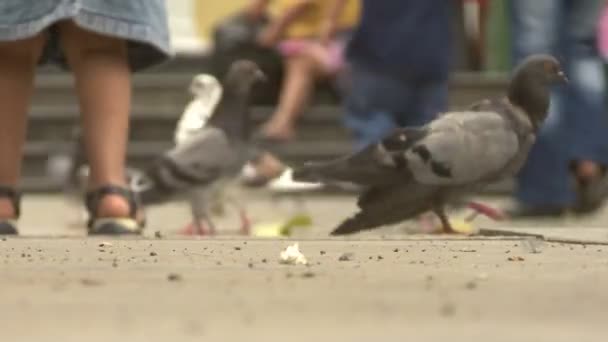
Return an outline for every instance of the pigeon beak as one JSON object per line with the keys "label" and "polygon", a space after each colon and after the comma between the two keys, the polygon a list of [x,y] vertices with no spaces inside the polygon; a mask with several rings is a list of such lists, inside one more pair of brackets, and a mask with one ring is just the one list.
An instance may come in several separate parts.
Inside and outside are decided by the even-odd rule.
{"label": "pigeon beak", "polygon": [[256,69],[255,76],[256,80],[263,82],[269,81],[266,75],[262,71],[258,69],[257,71]]}
{"label": "pigeon beak", "polygon": [[568,78],[563,71],[559,70],[557,74],[558,79],[563,83],[569,83],[569,79]]}

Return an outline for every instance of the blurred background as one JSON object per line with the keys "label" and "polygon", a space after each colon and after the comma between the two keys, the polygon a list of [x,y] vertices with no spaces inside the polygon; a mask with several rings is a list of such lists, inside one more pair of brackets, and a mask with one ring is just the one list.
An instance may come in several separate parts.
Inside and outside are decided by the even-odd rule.
{"label": "blurred background", "polygon": [[[200,73],[220,74],[226,65],[218,66],[213,59],[213,33],[215,28],[229,16],[239,12],[248,4],[248,0],[213,1],[197,0],[167,0],[172,43],[176,55],[173,61],[138,74],[134,78],[134,94],[129,164],[136,167],[145,166],[161,152],[172,146],[175,125],[191,98],[188,88],[193,76]],[[480,1],[478,11],[470,11],[469,20],[485,20],[481,34],[473,40],[466,38],[465,29],[466,7],[459,1],[454,1],[452,14],[455,48],[450,96],[450,104],[456,106],[503,91],[506,79],[505,74],[509,69],[507,29],[505,14],[506,0]],[[54,192],[61,188],[57,181],[47,177],[46,165],[49,154],[68,153],[73,150],[73,130],[77,123],[78,109],[71,76],[58,68],[51,67],[43,69],[37,79],[37,89],[32,107],[24,167],[23,188],[29,192]],[[309,106],[299,121],[297,138],[279,149],[286,164],[290,164],[312,159],[333,157],[351,150],[350,138],[342,123],[341,97],[327,84],[320,82],[315,88]],[[281,69],[273,73],[274,84],[268,84],[255,98],[253,119],[261,125],[272,113],[277,103],[280,85]],[[268,65],[282,67],[274,59]]]}
{"label": "blurred background", "polygon": [[[174,144],[174,133],[177,122],[192,98],[189,88],[195,74],[208,73],[220,78],[233,60],[244,57],[252,59],[262,66],[271,81],[255,90],[251,119],[272,138],[277,138],[277,155],[282,165],[296,165],[307,160],[332,158],[352,151],[355,145],[355,138],[344,122],[344,104],[348,87],[348,72],[338,71],[312,80],[313,89],[305,104],[293,106],[294,127],[286,129],[272,120],[281,110],[281,88],[288,73],[288,55],[278,47],[284,36],[260,45],[258,32],[254,32],[253,46],[245,37],[253,32],[238,32],[239,29],[263,30],[295,1],[270,1],[266,12],[258,17],[256,24],[239,22],[244,12],[251,11],[252,0],[207,1],[203,0],[167,0],[171,37],[176,58],[165,64],[134,75],[134,95],[128,164],[133,167],[144,167]],[[444,38],[450,45],[449,56],[448,107],[452,109],[462,108],[478,99],[499,96],[504,93],[512,65],[512,9],[508,0],[448,0],[449,36]],[[60,69],[48,67],[43,70],[37,79],[37,89],[31,112],[31,118],[23,172],[23,189],[29,192],[56,192],[62,190],[61,182],[49,176],[49,156],[73,154],[75,149],[74,132],[79,114],[71,76]],[[514,182],[510,180],[487,189],[489,193],[509,194],[514,188]],[[591,0],[578,2],[555,0],[546,3],[565,5],[563,14],[573,10],[571,3],[585,5],[600,2]],[[268,178],[277,177],[281,174],[280,169],[268,171]],[[428,32],[414,32],[423,43]],[[583,42],[597,49],[596,40]],[[353,20],[351,30],[359,24]],[[594,21],[594,27],[599,26],[599,19]]]}

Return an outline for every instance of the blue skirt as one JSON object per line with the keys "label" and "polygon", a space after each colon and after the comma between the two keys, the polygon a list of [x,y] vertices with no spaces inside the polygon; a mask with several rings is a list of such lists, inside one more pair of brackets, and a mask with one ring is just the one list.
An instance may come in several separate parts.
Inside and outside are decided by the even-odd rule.
{"label": "blue skirt", "polygon": [[46,30],[50,33],[48,43],[45,49],[41,63],[56,62],[65,65],[59,42],[60,38],[55,28],[56,23],[63,20],[72,20],[79,26],[90,31],[105,35],[123,39],[128,42],[129,62],[132,70],[136,71],[159,63],[171,56],[171,52],[166,9],[164,0],[0,0],[0,41],[12,41],[32,37]]}

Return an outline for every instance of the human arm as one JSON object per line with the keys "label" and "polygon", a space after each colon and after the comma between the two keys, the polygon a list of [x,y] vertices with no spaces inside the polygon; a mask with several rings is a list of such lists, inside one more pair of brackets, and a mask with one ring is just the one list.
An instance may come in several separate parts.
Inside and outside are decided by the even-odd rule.
{"label": "human arm", "polygon": [[247,6],[245,11],[249,17],[255,19],[259,19],[265,14],[269,4],[270,0],[251,0],[249,5]]}
{"label": "human arm", "polygon": [[313,0],[298,0],[291,6],[270,23],[268,27],[263,31],[258,38],[258,42],[260,45],[269,47],[277,43],[278,41],[284,33],[287,27],[295,20],[308,10],[313,3]]}
{"label": "human arm", "polygon": [[325,45],[329,43],[335,34],[337,30],[338,22],[348,0],[333,0],[332,5],[322,25],[321,33],[319,38],[321,43]]}

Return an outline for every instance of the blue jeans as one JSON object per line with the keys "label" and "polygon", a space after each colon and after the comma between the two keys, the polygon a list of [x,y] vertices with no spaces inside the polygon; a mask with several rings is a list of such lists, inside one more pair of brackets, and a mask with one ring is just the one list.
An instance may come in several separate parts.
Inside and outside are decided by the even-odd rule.
{"label": "blue jeans", "polygon": [[410,81],[371,71],[359,66],[353,65],[350,77],[350,92],[346,100],[346,108],[345,125],[354,133],[357,150],[377,141],[384,137],[396,127],[417,126],[425,124],[434,118],[438,113],[446,110],[448,90],[447,81]]}
{"label": "blue jeans", "polygon": [[528,205],[567,206],[574,204],[576,197],[571,185],[572,179],[569,167],[574,160],[592,160],[604,165],[608,165],[608,129],[605,104],[605,83],[603,65],[598,55],[595,41],[597,20],[604,0],[510,0],[513,58],[515,64],[532,53],[550,53],[558,57],[570,80],[570,84],[555,90],[552,96],[550,113],[531,152],[527,163],[519,174],[516,196],[521,203]]}

